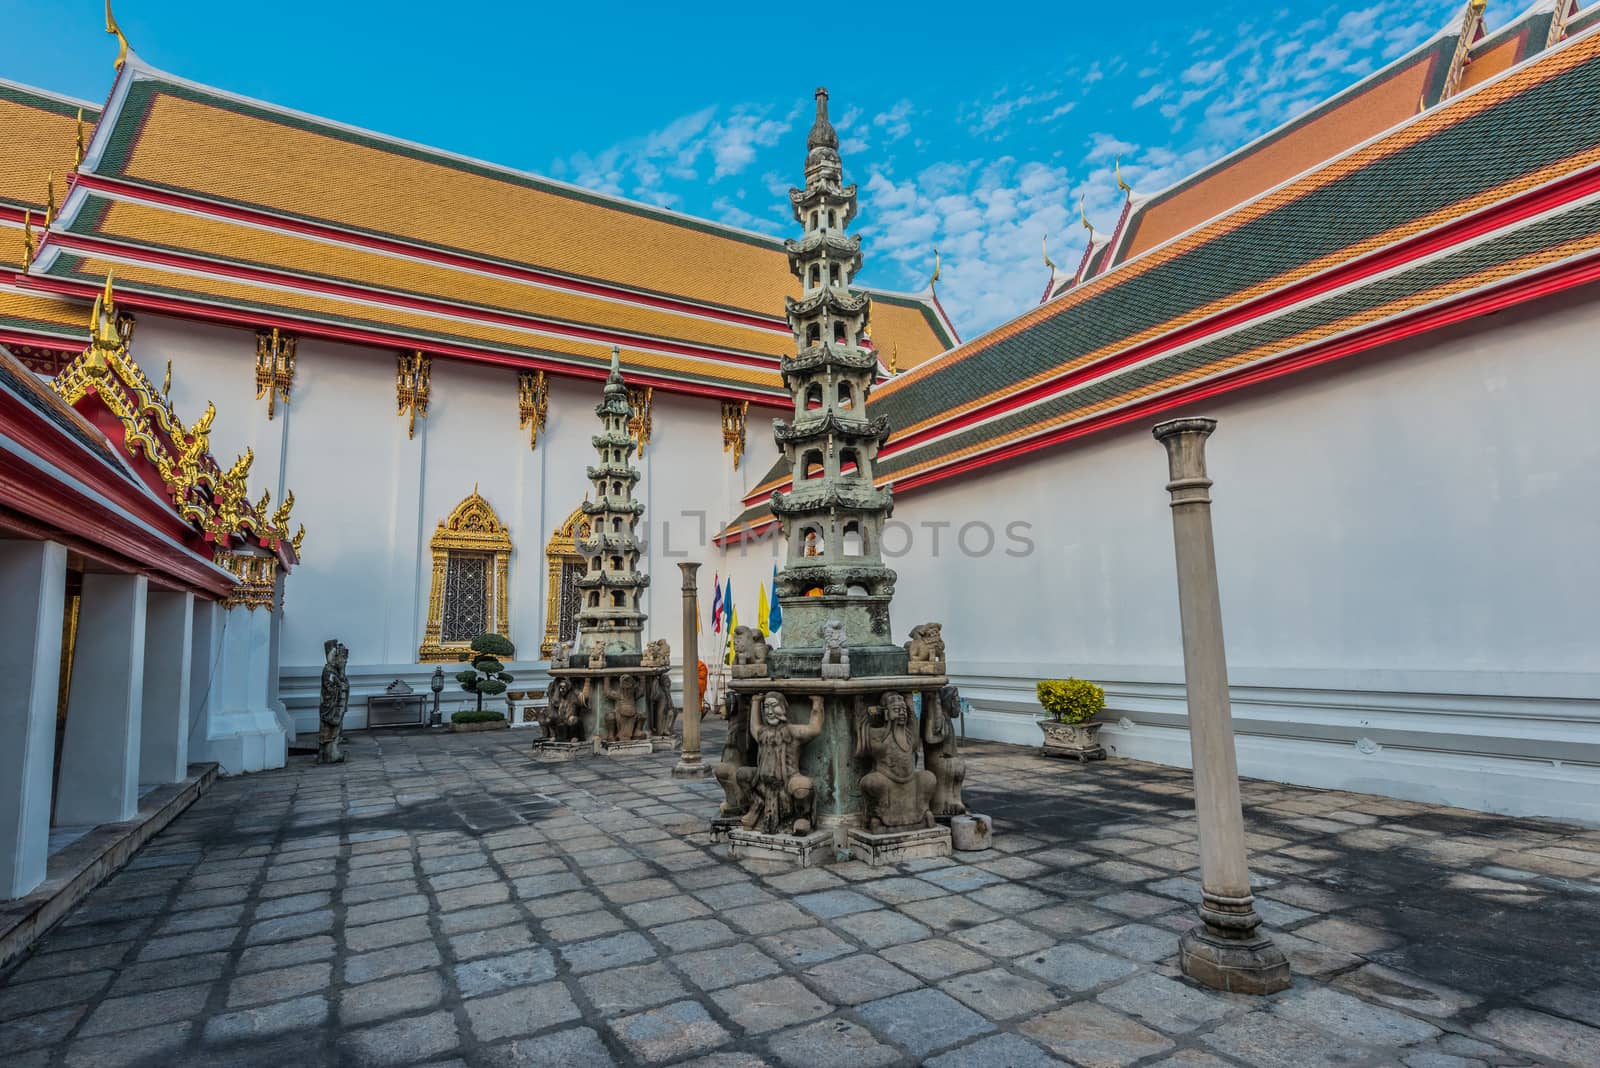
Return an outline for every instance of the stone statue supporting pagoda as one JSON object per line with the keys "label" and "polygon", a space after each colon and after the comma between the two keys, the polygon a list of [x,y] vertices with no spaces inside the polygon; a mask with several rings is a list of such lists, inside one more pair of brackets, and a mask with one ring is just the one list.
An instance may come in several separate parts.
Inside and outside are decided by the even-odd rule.
{"label": "stone statue supporting pagoda", "polygon": [[[650,579],[640,568],[642,549],[637,530],[645,508],[634,494],[641,474],[629,461],[637,446],[628,426],[633,413],[620,367],[620,353],[613,347],[611,367],[596,411],[602,431],[591,438],[598,460],[585,471],[592,488],[582,507],[589,534],[576,538],[574,547],[585,559],[584,571],[575,581],[580,601],[577,641],[570,647],[561,645],[549,671],[555,681],[565,681],[583,693],[582,730],[575,738],[589,738],[592,751],[614,756],[650,752],[657,746],[671,747],[676,711],[672,704],[669,649],[664,639],[642,645],[645,616],[640,604]],[[576,746],[576,742],[551,742],[535,747],[547,755],[556,755],[555,746]]]}
{"label": "stone statue supporting pagoda", "polygon": [[824,700],[819,694],[811,697],[811,719],[805,724],[790,723],[788,702],[781,693],[767,693],[753,703],[749,721],[749,731],[757,749],[755,766],[738,769],[737,777],[747,794],[747,809],[740,822],[746,829],[757,828],[770,835],[807,836],[812,830],[814,793],[812,779],[801,771],[799,755],[803,746],[822,732],[826,712]]}
{"label": "stone statue supporting pagoda", "polygon": [[348,708],[349,683],[346,671],[349,653],[348,647],[335,639],[328,639],[325,643],[325,666],[322,672],[319,713],[319,745],[317,762],[323,764],[339,763],[345,759],[340,745],[343,721]]}
{"label": "stone statue supporting pagoda", "polygon": [[[891,431],[886,417],[869,413],[868,401],[879,372],[878,356],[868,337],[871,297],[851,286],[862,261],[860,239],[847,231],[856,214],[856,186],[844,183],[836,133],[828,117],[826,90],[819,89],[807,146],[804,188],[790,191],[791,207],[803,235],[786,243],[790,269],[800,283],[800,296],[786,300],[786,315],[798,349],[779,366],[793,403],[791,419],[774,422],[774,437],[792,473],[789,487],[771,498],[788,548],[774,584],[784,623],[784,644],[769,649],[752,634],[735,632],[731,692],[749,705],[756,757],[732,743],[715,771],[727,797],[712,832],[738,811],[743,825],[725,832],[733,855],[791,860],[805,866],[852,855],[873,865],[948,854],[952,832],[938,820],[944,810],[959,808],[960,768],[947,718],[920,723],[912,701],[937,716],[945,685],[943,642],[938,625],[923,624],[904,644],[895,640],[889,615],[897,574],[883,562],[880,535],[893,507],[892,493],[874,483],[874,464]],[[925,768],[917,766],[919,756],[931,750],[939,759]]]}

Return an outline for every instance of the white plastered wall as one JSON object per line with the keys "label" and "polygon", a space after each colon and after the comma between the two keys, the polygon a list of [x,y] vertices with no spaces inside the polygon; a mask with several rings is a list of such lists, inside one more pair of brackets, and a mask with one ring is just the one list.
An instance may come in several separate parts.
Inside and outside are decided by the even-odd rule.
{"label": "white plastered wall", "polygon": [[[1600,618],[1592,608],[1600,567],[1590,545],[1600,517],[1593,473],[1600,465],[1591,412],[1600,372],[1591,355],[1600,307],[1582,292],[1486,318],[1170,415],[1211,415],[1221,422],[1209,445],[1217,554],[1241,769],[1244,775],[1520,814],[1544,814],[1600,822]],[[1189,761],[1165,456],[1141,423],[901,496],[885,543],[888,561],[900,574],[892,619],[897,635],[926,620],[942,620],[954,679],[974,706],[968,734],[1033,745],[1036,679],[1076,674],[1107,686],[1106,741],[1120,755],[1182,765]],[[722,558],[748,613],[769,554],[735,549]]]}

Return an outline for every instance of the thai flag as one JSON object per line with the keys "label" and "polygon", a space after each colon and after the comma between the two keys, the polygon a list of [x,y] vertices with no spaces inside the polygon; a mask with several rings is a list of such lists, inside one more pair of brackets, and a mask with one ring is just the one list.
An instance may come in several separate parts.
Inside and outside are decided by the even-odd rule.
{"label": "thai flag", "polygon": [[714,593],[712,609],[713,627],[714,633],[720,634],[722,629],[722,618],[724,609],[722,586],[720,580],[720,573],[715,573],[714,578]]}

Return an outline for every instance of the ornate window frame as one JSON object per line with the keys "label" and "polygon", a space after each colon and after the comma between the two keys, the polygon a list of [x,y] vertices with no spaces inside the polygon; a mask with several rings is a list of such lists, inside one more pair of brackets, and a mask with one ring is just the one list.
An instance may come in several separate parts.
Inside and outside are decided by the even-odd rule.
{"label": "ornate window frame", "polygon": [[422,643],[418,651],[418,663],[453,662],[459,659],[459,653],[470,651],[470,642],[444,642],[442,638],[447,566],[451,552],[487,554],[492,556],[492,566],[486,569],[486,604],[491,610],[493,631],[509,638],[508,605],[508,570],[513,544],[508,530],[475,485],[472,493],[461,501],[438,526],[430,542],[432,557],[432,578],[428,612]]}
{"label": "ornate window frame", "polygon": [[547,576],[547,606],[544,639],[541,645],[541,655],[547,659],[553,654],[560,639],[562,571],[566,564],[584,565],[585,559],[576,549],[576,541],[589,537],[590,521],[579,505],[554,532],[546,546]]}

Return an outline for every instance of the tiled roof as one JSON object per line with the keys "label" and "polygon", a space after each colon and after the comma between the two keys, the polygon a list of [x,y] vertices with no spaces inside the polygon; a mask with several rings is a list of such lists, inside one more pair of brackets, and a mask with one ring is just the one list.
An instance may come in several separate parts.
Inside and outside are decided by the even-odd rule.
{"label": "tiled roof", "polygon": [[[185,302],[182,313],[221,318],[270,309],[275,324],[314,331],[323,325],[382,330],[385,342],[425,348],[442,339],[442,354],[592,371],[618,343],[632,374],[653,373],[667,389],[719,392],[776,405],[788,401],[777,373],[778,358],[792,347],[782,302],[799,291],[777,239],[610,197],[243,99],[153,71],[130,57],[57,224],[43,242],[32,273],[47,287],[65,278],[93,283],[88,264],[117,258],[129,307],[156,292]],[[882,350],[894,346],[903,366],[915,366],[953,345],[954,337],[931,295],[874,293],[874,336]]]}
{"label": "tiled roof", "polygon": [[[1044,438],[1057,440],[1201,387],[1232,388],[1264,368],[1289,367],[1345,337],[1380,343],[1376,328],[1585,257],[1600,256],[1600,134],[1600,114],[1590,104],[1600,93],[1599,30],[1529,62],[1086,284],[873,392],[871,412],[888,416],[896,431],[879,457],[875,476],[890,485],[921,481]],[[760,525],[770,513],[757,503],[740,520]]]}
{"label": "tiled roof", "polygon": [[[0,151],[0,208],[45,210],[47,177],[54,175],[58,200],[65,195],[67,176],[73,168],[77,136],[77,113],[83,110],[86,138],[92,130],[100,110],[93,105],[0,80],[0,129],[3,133],[4,151]],[[12,250],[7,249],[2,258],[8,262],[15,262]]]}

